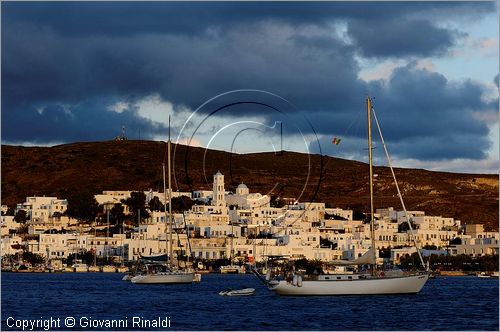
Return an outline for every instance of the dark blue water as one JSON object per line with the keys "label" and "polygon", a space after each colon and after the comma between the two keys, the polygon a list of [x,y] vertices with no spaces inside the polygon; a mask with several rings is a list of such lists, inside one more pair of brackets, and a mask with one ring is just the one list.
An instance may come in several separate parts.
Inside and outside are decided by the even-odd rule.
{"label": "dark blue water", "polygon": [[[63,323],[65,317],[70,316],[75,318],[77,328],[81,317],[97,319],[123,319],[129,321],[127,330],[138,330],[131,325],[133,316],[141,316],[147,319],[170,317],[171,330],[495,330],[499,330],[499,299],[498,279],[481,279],[474,277],[445,277],[429,280],[422,292],[416,295],[321,297],[281,297],[267,290],[253,275],[204,275],[201,283],[189,285],[138,285],[121,281],[122,275],[97,273],[37,274],[1,273],[2,330],[10,329],[6,326],[8,317],[19,319],[61,318],[61,328],[68,330]],[[219,291],[228,288],[239,288],[256,287],[256,295],[248,297],[223,297],[218,295]]]}

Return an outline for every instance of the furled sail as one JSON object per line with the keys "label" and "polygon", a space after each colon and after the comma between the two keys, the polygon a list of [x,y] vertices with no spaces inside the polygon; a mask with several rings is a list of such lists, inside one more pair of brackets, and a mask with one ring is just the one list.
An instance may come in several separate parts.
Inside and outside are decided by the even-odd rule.
{"label": "furled sail", "polygon": [[347,260],[334,260],[329,263],[332,265],[345,265],[343,266],[352,265],[360,265],[371,264],[375,264],[375,258],[374,251],[371,247],[367,252],[360,257],[356,259],[351,261]]}

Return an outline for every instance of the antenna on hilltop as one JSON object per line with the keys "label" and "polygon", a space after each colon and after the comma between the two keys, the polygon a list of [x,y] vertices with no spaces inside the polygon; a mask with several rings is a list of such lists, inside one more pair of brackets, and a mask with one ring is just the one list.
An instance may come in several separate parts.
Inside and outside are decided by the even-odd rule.
{"label": "antenna on hilltop", "polygon": [[127,137],[125,135],[125,126],[123,125],[121,129],[121,135],[116,136],[114,139],[116,141],[123,141],[127,140]]}

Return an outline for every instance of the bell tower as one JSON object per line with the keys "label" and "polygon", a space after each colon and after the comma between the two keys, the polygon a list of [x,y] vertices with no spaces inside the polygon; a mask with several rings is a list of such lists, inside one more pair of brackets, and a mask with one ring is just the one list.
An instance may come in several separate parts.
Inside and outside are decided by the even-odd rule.
{"label": "bell tower", "polygon": [[217,206],[224,206],[224,208],[226,204],[225,199],[224,176],[224,175],[219,172],[221,171],[219,171],[214,175],[213,188],[213,198],[212,205]]}

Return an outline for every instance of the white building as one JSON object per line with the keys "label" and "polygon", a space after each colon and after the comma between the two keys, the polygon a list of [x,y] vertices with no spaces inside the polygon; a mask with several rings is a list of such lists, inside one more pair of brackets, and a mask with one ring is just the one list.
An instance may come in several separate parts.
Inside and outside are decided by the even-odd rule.
{"label": "white building", "polygon": [[14,216],[10,216],[2,215],[0,218],[1,236],[3,236],[8,235],[10,231],[13,231],[17,229],[22,225],[14,220]]}
{"label": "white building", "polygon": [[66,199],[59,199],[56,197],[44,197],[27,197],[24,203],[17,204],[15,211],[15,215],[18,211],[22,210],[26,211],[28,220],[31,221],[44,222],[50,217],[54,216],[55,213],[59,214],[63,214],[67,209],[68,203]]}

